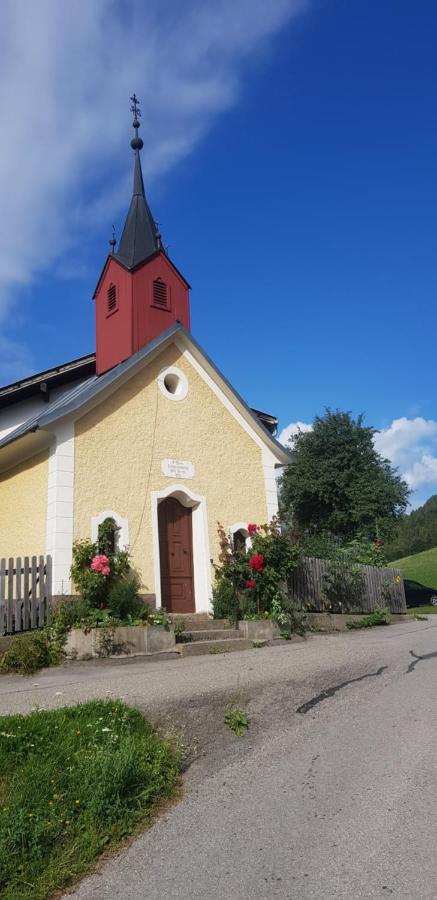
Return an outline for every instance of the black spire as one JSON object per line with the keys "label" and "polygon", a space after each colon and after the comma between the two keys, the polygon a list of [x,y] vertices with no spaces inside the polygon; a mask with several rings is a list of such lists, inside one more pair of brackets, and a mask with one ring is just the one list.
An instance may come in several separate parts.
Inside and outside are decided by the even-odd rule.
{"label": "black spire", "polygon": [[130,143],[135,153],[134,166],[133,193],[127,217],[115,257],[128,268],[133,268],[162,248],[160,235],[145,197],[140,155],[140,151],[143,146],[143,140],[137,135],[140,124],[139,119],[141,115],[138,98],[133,93],[131,110],[134,116],[133,125],[135,136]]}

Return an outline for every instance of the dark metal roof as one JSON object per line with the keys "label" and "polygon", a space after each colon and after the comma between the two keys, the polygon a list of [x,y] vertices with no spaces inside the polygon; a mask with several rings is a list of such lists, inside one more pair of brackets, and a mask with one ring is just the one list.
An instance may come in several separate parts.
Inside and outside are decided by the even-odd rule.
{"label": "dark metal roof", "polygon": [[276,434],[278,425],[278,419],[277,417],[267,413],[251,407],[252,412],[256,415],[267,429],[273,436]]}
{"label": "dark metal roof", "polygon": [[53,388],[87,376],[95,373],[95,354],[88,355],[62,364],[7,385],[0,388],[0,409],[35,395],[44,394],[45,398],[49,400],[49,392]]}
{"label": "dark metal roof", "polygon": [[45,427],[69,414],[77,411],[89,401],[102,392],[139,363],[144,360],[169,339],[178,333],[182,335],[213,369],[231,391],[234,397],[246,410],[255,424],[261,428],[269,442],[273,443],[283,456],[290,457],[289,453],[272,435],[262,420],[245,402],[234,389],[187,330],[180,323],[176,323],[126,360],[100,376],[93,375],[74,387],[42,412],[27,420],[0,440],[0,449],[17,440],[25,435]]}
{"label": "dark metal roof", "polygon": [[[91,375],[95,375],[96,361],[95,353],[68,362],[48,370],[38,373],[16,382],[0,388],[0,410],[8,406],[30,397],[43,394],[45,399],[49,401],[51,389],[73,381],[86,378]],[[278,423],[277,416],[252,408],[253,412],[272,435],[276,435]]]}
{"label": "dark metal roof", "polygon": [[135,149],[133,193],[128,213],[117,252],[114,255],[123,265],[130,269],[142,263],[161,248],[161,240],[153,217],[145,196],[139,149]]}

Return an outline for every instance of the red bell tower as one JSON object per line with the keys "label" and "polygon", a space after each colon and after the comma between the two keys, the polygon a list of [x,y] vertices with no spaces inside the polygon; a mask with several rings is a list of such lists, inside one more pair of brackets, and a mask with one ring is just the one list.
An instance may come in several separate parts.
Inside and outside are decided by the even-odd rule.
{"label": "red bell tower", "polygon": [[117,252],[115,252],[115,238],[110,242],[112,250],[107,259],[94,295],[96,306],[96,375],[102,374],[129,357],[177,321],[190,329],[189,285],[173,264],[162,247],[161,237],[146,200],[141,165],[140,152],[144,143],[138,135],[140,111],[135,93],[132,99],[133,125],[136,134],[130,143],[135,153],[133,193],[129,210]]}

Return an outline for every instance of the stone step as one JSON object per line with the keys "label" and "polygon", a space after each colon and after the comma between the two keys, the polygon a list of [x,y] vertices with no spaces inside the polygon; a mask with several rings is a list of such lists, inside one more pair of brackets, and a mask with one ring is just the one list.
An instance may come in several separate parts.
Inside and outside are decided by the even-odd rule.
{"label": "stone step", "polygon": [[253,648],[253,641],[242,638],[227,640],[219,640],[197,641],[190,643],[180,644],[176,645],[179,649],[182,657],[188,656],[223,653],[249,649]]}
{"label": "stone step", "polygon": [[225,629],[216,629],[198,630],[188,630],[183,633],[181,643],[207,641],[224,640],[241,639],[240,631],[231,628]]}

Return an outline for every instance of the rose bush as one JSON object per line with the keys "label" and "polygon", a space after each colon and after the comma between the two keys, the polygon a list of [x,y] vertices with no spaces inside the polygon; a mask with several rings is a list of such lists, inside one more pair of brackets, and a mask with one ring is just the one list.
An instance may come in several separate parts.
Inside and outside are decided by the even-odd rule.
{"label": "rose bush", "polygon": [[[126,593],[129,597],[134,598],[138,591],[138,585],[135,581],[135,590],[132,584],[135,580],[130,568],[128,551],[116,549],[116,528],[114,520],[109,518],[102,523],[99,532],[99,538],[96,543],[89,540],[76,541],[73,546],[73,560],[71,568],[71,578],[82,599],[92,609],[104,609],[113,608],[118,605],[122,593]],[[114,593],[113,601],[118,602],[110,602],[111,593]],[[139,605],[132,599],[132,604]]]}
{"label": "rose bush", "polygon": [[270,613],[272,603],[274,599],[281,603],[281,598],[287,594],[287,581],[300,560],[300,551],[298,546],[282,533],[279,521],[275,519],[267,525],[248,524],[247,530],[251,537],[251,547],[235,547],[230,536],[220,524],[218,528],[220,547],[219,565],[215,566],[214,607],[215,618],[251,618]]}

